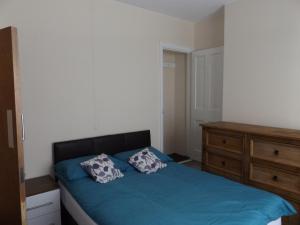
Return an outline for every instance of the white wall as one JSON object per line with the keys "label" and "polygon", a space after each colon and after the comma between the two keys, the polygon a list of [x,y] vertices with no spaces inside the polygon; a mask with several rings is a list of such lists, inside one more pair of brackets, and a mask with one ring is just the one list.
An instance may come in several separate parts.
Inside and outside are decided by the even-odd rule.
{"label": "white wall", "polygon": [[240,0],[227,6],[225,14],[225,59],[223,120],[225,120],[300,129],[300,0]]}
{"label": "white wall", "polygon": [[224,8],[222,8],[212,15],[199,22],[195,24],[195,49],[207,49],[212,48],[219,47],[224,45]]}
{"label": "white wall", "polygon": [[51,146],[53,142],[77,138],[145,129],[150,129],[152,134],[152,142],[155,147],[160,147],[160,104],[161,99],[160,92],[161,83],[160,72],[160,42],[169,43],[191,48],[194,46],[194,24],[110,0],[1,0],[0,5],[0,27],[11,25],[17,26],[19,33],[20,55],[23,83],[22,90],[26,130],[25,153],[25,169],[27,178],[48,174],[52,164],[52,153]]}

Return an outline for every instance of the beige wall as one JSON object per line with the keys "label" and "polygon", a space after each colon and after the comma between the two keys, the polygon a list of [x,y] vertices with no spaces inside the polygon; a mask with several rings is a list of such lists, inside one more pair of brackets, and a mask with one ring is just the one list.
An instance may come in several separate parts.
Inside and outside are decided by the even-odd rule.
{"label": "beige wall", "polygon": [[186,98],[186,74],[187,68],[186,64],[187,60],[186,58],[186,54],[179,53],[168,51],[164,51],[164,68],[163,72],[164,92],[164,151],[168,153],[172,153],[176,152],[180,154],[186,154]]}
{"label": "beige wall", "polygon": [[150,129],[152,134],[152,142],[154,146],[160,147],[160,112],[161,100],[160,89],[161,85],[160,62],[160,42],[169,43],[190,48],[194,48],[194,24],[110,0],[2,0],[0,4],[0,26],[15,25],[19,31],[20,55],[22,74],[22,91],[24,107],[26,134],[25,149],[26,177],[29,178],[49,173],[52,163],[52,143],[57,141],[145,129]]}
{"label": "beige wall", "polygon": [[220,9],[219,11],[207,18],[200,22],[195,24],[195,49],[207,49],[212,48],[219,47],[224,45],[224,9]]}
{"label": "beige wall", "polygon": [[300,106],[299,102],[300,90],[300,0],[240,0],[226,7],[225,42],[225,61],[223,115],[224,120],[267,125],[300,129]]}

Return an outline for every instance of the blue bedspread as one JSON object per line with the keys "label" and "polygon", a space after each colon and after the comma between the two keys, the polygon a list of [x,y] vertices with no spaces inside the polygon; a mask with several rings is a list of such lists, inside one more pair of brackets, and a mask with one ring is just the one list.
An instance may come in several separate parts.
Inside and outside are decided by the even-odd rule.
{"label": "blue bedspread", "polygon": [[171,161],[166,168],[161,170],[157,173],[148,175],[142,174],[136,171],[125,172],[124,178],[118,179],[112,182],[105,184],[100,184],[87,177],[79,180],[70,181],[60,178],[69,191],[85,211],[94,221],[100,225],[265,225],[271,221],[275,220],[282,216],[295,213],[294,209],[288,202],[273,194],[233,182],[226,179],[180,165]]}

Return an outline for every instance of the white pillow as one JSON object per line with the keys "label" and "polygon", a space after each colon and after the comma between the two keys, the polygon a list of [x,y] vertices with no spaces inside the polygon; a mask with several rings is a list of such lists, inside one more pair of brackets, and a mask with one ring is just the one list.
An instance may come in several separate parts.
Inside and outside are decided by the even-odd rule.
{"label": "white pillow", "polygon": [[132,165],[138,170],[143,173],[149,174],[152,173],[156,172],[160,169],[164,168],[168,165],[164,163],[163,163],[158,157],[147,148],[137,153],[130,157],[128,162]]}
{"label": "white pillow", "polygon": [[102,154],[100,155],[87,161],[80,163],[80,164],[89,175],[97,182],[102,183],[106,183],[122,177],[124,176],[120,170],[115,168],[113,163],[106,154]]}

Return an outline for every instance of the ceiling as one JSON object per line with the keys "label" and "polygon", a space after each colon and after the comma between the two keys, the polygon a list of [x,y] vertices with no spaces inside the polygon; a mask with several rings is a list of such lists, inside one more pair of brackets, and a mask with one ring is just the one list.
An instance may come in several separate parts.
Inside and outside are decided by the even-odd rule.
{"label": "ceiling", "polygon": [[204,18],[205,18],[212,14],[216,12],[220,9],[226,4],[233,2],[235,0],[116,0],[118,1],[126,3],[150,10],[165,14],[171,16],[176,17],[194,22],[197,22]]}

